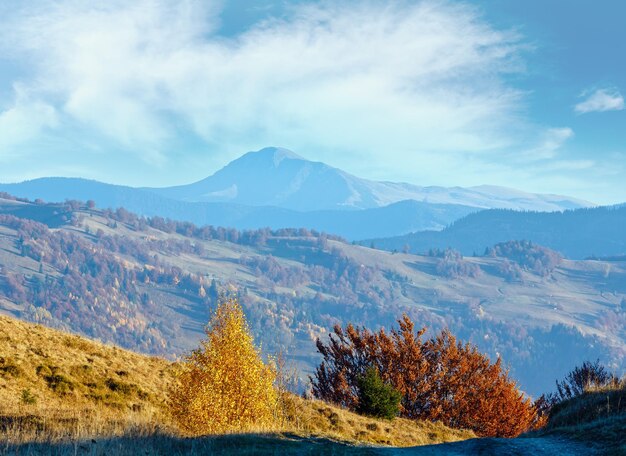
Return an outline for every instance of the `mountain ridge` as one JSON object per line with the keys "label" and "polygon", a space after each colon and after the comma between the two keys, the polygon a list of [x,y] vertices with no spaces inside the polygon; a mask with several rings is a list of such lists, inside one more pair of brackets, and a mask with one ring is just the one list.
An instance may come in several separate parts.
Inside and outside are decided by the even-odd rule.
{"label": "mountain ridge", "polygon": [[47,201],[94,200],[99,208],[124,208],[144,216],[158,216],[205,225],[227,226],[240,229],[303,227],[340,235],[350,240],[395,236],[428,229],[439,230],[471,212],[491,207],[551,211],[586,206],[592,203],[557,195],[536,195],[512,189],[488,186],[466,188],[420,187],[405,183],[379,182],[366,180],[320,162],[309,161],[286,149],[268,148],[245,154],[203,180],[187,185],[162,188],[138,188],[79,178],[40,178],[13,184],[0,184],[0,191],[33,200],[40,199]]}
{"label": "mountain ridge", "polygon": [[[591,206],[595,204],[566,196],[549,194],[534,194],[504,187],[485,185],[466,188],[462,187],[418,186],[404,182],[374,181],[358,177],[322,162],[309,160],[285,148],[269,147],[257,151],[249,152],[232,161],[209,177],[187,185],[165,188],[145,188],[150,191],[185,201],[235,201],[245,204],[259,206],[275,206],[305,211],[310,210],[351,208],[364,209],[383,206],[408,199],[425,202],[443,204],[458,204],[481,208],[499,208],[547,210],[559,210]],[[263,185],[279,187],[268,194],[258,191]],[[293,201],[299,191],[304,194],[304,200]],[[325,195],[331,196],[334,200],[324,201]],[[510,201],[501,196],[509,194]],[[247,175],[249,170],[253,170],[253,175]]]}
{"label": "mountain ridge", "polygon": [[440,231],[427,230],[394,237],[369,239],[362,241],[363,246],[374,244],[379,248],[390,250],[399,249],[408,244],[412,252],[425,252],[431,249],[453,248],[466,255],[471,255],[476,252],[481,253],[496,243],[512,240],[527,240],[554,249],[573,259],[582,259],[591,257],[618,256],[626,254],[626,236],[623,231],[626,221],[626,204],[549,213],[533,212],[521,212],[499,209],[486,210],[467,215]]}
{"label": "mountain ridge", "polygon": [[[411,232],[427,228],[435,230],[442,229],[453,221],[474,211],[471,207],[447,204],[428,204],[410,200],[397,202],[383,207],[360,210],[325,210],[302,212],[276,207],[262,207],[248,206],[232,203],[185,202],[169,199],[155,194],[147,193],[147,197],[137,201],[137,193],[119,189],[117,193],[101,200],[106,204],[98,204],[99,207],[110,208],[122,207],[147,217],[160,216],[180,221],[187,221],[200,225],[209,225],[236,228],[242,230],[263,228],[267,227],[272,229],[304,227],[338,235],[350,240],[356,240],[376,236],[392,236],[400,232]],[[86,201],[93,192],[87,191],[74,193],[76,200]],[[0,204],[7,201],[0,198]],[[136,210],[140,206],[144,210]],[[91,181],[97,186],[97,181]],[[63,201],[62,197],[56,201]]]}

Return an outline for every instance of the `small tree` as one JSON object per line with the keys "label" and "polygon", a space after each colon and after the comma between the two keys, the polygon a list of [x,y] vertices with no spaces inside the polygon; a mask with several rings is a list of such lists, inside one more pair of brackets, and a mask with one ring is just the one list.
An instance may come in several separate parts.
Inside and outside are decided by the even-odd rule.
{"label": "small tree", "polygon": [[170,392],[172,414],[183,430],[191,434],[206,434],[269,428],[273,427],[277,401],[277,393],[274,387],[276,372],[262,361],[259,349],[255,346],[241,307],[235,299],[228,299],[219,304],[206,330],[206,339],[202,341],[200,347],[187,356],[180,365],[176,381]]}
{"label": "small tree", "polygon": [[358,389],[358,401],[357,412],[361,414],[390,420],[398,416],[402,394],[389,384],[384,383],[375,367],[369,367],[364,374],[357,379]]}

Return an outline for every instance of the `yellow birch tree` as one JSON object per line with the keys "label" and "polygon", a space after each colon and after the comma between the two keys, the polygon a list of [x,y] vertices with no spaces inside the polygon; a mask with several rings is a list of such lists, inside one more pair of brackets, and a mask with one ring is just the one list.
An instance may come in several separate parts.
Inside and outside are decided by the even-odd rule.
{"label": "yellow birch tree", "polygon": [[270,429],[274,424],[278,395],[274,387],[276,375],[275,370],[263,362],[259,348],[255,346],[241,306],[235,299],[228,299],[220,303],[205,330],[206,337],[197,348],[180,363],[176,381],[170,391],[171,411],[182,430],[192,435],[247,431],[257,429]]}

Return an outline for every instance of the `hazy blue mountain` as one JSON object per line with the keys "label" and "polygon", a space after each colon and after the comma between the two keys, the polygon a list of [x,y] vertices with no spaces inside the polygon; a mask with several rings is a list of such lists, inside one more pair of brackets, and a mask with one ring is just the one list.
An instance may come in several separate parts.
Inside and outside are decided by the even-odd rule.
{"label": "hazy blue mountain", "polygon": [[558,195],[537,195],[503,187],[483,186],[468,188],[422,187],[404,183],[378,182],[360,178],[320,162],[309,161],[286,149],[271,147],[243,155],[209,177],[193,184],[167,188],[152,188],[147,190],[178,200],[198,202],[232,202],[254,206],[274,206],[303,211],[334,209],[362,209],[386,206],[399,201],[410,200],[438,204],[454,204],[482,208],[503,208],[525,210],[553,211],[592,206],[589,202]]}
{"label": "hazy blue mountain", "polygon": [[413,252],[424,252],[432,248],[454,248],[466,255],[477,253],[482,254],[487,247],[491,247],[496,243],[511,240],[528,240],[558,251],[573,259],[579,259],[595,256],[617,256],[626,254],[626,205],[548,213],[530,212],[519,212],[507,210],[487,210],[471,214],[457,221],[442,231],[426,231],[388,238],[363,241],[364,246],[374,242],[375,247],[390,250],[399,249],[408,244]]}
{"label": "hazy blue mountain", "polygon": [[76,178],[42,178],[15,184],[0,184],[0,190],[16,196],[55,202],[69,199],[94,200],[101,209],[122,207],[145,216],[159,216],[188,221],[201,225],[208,224],[244,229],[266,227],[303,227],[340,235],[350,239],[393,236],[421,230],[439,230],[461,217],[483,208],[503,208],[550,211],[586,206],[592,203],[561,196],[531,194],[506,188],[485,186],[469,188],[420,187],[401,183],[375,182],[359,178],[320,162],[309,161],[285,149],[268,148],[255,152],[249,152],[206,179],[189,185],[165,188],[135,188]]}
{"label": "hazy blue mountain", "polygon": [[[101,191],[105,184],[77,179],[66,179],[56,178],[50,180],[58,183],[59,186],[72,186],[75,190],[71,198],[84,201],[91,199],[105,202],[98,206],[114,208],[121,207],[146,216],[159,216],[184,221],[189,221],[198,225],[209,225],[250,229],[268,227],[274,229],[303,227],[338,235],[350,240],[362,239],[368,237],[388,236],[425,229],[441,229],[461,217],[476,210],[472,207],[456,205],[429,204],[412,201],[405,201],[378,208],[359,210],[335,210],[300,212],[271,206],[261,207],[247,206],[230,203],[197,203],[176,201],[152,193],[112,186],[112,192]],[[0,199],[0,213],[13,213],[18,216],[33,218],[29,213],[29,205],[20,205]],[[43,182],[37,180],[19,185],[18,196],[34,199],[42,197],[38,190]],[[0,186],[0,191],[15,191],[15,187]],[[54,201],[66,200],[55,195]],[[94,198],[89,196],[94,194],[103,196]]]}
{"label": "hazy blue mountain", "polygon": [[162,204],[167,208],[167,200],[159,195],[143,190],[135,188],[104,183],[92,180],[77,178],[50,177],[36,179],[14,184],[0,184],[0,191],[6,192],[12,195],[33,200],[38,198],[50,202],[60,202],[70,199],[85,201],[90,200],[95,200],[100,208],[109,208],[125,207],[133,205],[145,207],[148,212],[152,206],[157,207]]}
{"label": "hazy blue mountain", "polygon": [[200,202],[232,202],[253,206],[273,206],[303,211],[334,209],[355,209],[370,208],[382,206],[367,189],[364,181],[320,162],[308,161],[288,150],[276,148],[267,148],[257,152],[250,152],[235,160],[211,176],[193,184],[167,188],[150,188],[154,192],[178,200]]}

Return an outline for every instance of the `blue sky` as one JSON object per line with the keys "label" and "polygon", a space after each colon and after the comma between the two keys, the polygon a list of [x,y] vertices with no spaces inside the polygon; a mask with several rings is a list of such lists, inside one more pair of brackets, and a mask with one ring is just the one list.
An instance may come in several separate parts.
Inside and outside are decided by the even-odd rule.
{"label": "blue sky", "polygon": [[289,148],[310,159],[323,161],[363,177],[428,185],[505,185],[529,191],[566,194],[601,203],[626,202],[626,114],[623,96],[626,92],[626,26],[626,1],[487,0],[468,2],[438,1],[359,2],[249,1],[237,0],[224,2],[110,1],[98,8],[77,0],[21,2],[8,0],[0,3],[0,181],[6,182],[51,175],[77,176],[124,184],[162,186],[199,180],[245,152],[273,145]]}

